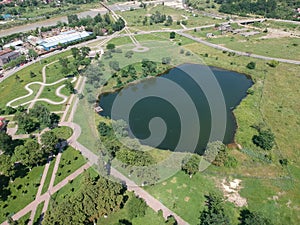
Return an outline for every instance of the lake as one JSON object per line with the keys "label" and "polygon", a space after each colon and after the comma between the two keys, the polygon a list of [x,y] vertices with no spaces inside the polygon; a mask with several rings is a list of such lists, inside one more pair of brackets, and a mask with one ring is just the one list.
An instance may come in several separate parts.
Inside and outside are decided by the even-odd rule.
{"label": "lake", "polygon": [[247,94],[247,90],[251,87],[253,83],[251,79],[245,75],[213,67],[209,67],[197,64],[183,64],[168,71],[160,76],[142,80],[138,83],[132,84],[114,93],[108,93],[101,96],[99,104],[104,110],[100,113],[103,116],[107,116],[115,120],[122,119],[126,121],[130,128],[130,136],[138,139],[143,144],[163,149],[178,151],[203,152],[208,142],[219,140],[226,144],[233,143],[236,127],[236,123],[232,111],[241,101]]}

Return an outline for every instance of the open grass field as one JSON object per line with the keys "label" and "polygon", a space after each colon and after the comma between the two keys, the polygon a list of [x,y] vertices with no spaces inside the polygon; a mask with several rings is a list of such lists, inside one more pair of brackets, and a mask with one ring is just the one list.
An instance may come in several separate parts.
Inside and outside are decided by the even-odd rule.
{"label": "open grass field", "polygon": [[71,147],[68,147],[62,154],[61,160],[59,166],[54,183],[55,186],[57,184],[69,175],[78,169],[83,165],[87,162],[86,161],[79,151],[78,151]]}
{"label": "open grass field", "polygon": [[23,177],[19,177],[17,178],[12,182],[6,181],[9,182],[8,187],[11,193],[6,200],[0,200],[0,221],[1,223],[7,219],[7,216],[11,215],[13,213],[17,212],[27,205],[28,204],[35,199],[36,193],[38,189],[39,184],[44,168],[44,166],[37,166],[39,167],[34,167],[28,174]]}
{"label": "open grass field", "polygon": [[[299,59],[300,43],[300,38],[283,37],[279,38],[262,38],[265,36],[263,33],[249,37],[244,37],[238,34],[231,34],[221,35],[220,31],[213,28],[207,28],[197,32],[191,31],[187,32],[194,36],[197,36],[205,39],[205,40],[215,44],[221,45],[234,50],[240,51],[277,58],[295,59]],[[206,33],[212,33],[216,36],[212,38],[206,38]]]}
{"label": "open grass field", "polygon": [[213,178],[200,173],[196,174],[191,178],[186,174],[181,171],[172,177],[160,183],[153,186],[148,186],[144,188],[157,199],[179,215],[191,225],[195,225],[199,224],[199,220],[200,212],[204,209],[205,203],[205,196],[211,192],[218,191],[213,180]]}

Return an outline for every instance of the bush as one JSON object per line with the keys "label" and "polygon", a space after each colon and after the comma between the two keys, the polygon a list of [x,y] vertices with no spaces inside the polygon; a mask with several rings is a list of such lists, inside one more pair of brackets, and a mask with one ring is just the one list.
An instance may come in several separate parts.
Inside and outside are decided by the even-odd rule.
{"label": "bush", "polygon": [[171,32],[170,35],[170,39],[175,39],[176,33],[175,32]]}
{"label": "bush", "polygon": [[275,143],[275,137],[273,133],[269,130],[262,130],[264,131],[259,131],[259,135],[254,135],[252,139],[253,143],[265,150],[271,150],[273,147]]}
{"label": "bush", "polygon": [[269,66],[274,68],[278,66],[279,62],[275,60],[273,60],[267,63]]}
{"label": "bush", "polygon": [[255,69],[256,65],[256,63],[252,61],[249,63],[248,63],[246,67],[249,69]]}

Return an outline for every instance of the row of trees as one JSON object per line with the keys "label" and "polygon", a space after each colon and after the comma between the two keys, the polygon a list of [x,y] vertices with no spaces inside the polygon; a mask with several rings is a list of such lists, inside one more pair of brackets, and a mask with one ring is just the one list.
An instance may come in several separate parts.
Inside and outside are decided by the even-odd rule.
{"label": "row of trees", "polygon": [[118,31],[124,28],[125,24],[125,23],[120,17],[115,23],[112,19],[108,13],[103,16],[102,17],[100,13],[93,18],[89,16],[82,18],[79,19],[77,15],[76,14],[70,15],[68,17],[68,22],[69,26],[73,27],[78,26],[84,26],[85,30],[93,32],[95,35],[100,36],[104,35],[107,31],[108,34],[112,34],[113,32]]}

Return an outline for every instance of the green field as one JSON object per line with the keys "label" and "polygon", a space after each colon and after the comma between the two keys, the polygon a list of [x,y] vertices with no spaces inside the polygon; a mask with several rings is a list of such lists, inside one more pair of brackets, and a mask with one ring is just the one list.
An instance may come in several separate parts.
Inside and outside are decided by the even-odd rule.
{"label": "green field", "polygon": [[39,184],[44,168],[44,166],[37,166],[39,167],[35,167],[23,177],[19,177],[14,180],[13,182],[9,182],[8,187],[11,193],[10,195],[9,193],[7,200],[3,201],[4,200],[0,200],[0,207],[1,211],[0,216],[0,221],[1,223],[6,220],[8,216],[19,211],[20,210],[35,199],[36,193],[38,189]]}
{"label": "green field", "polygon": [[57,169],[56,177],[54,183],[54,185],[58,184],[61,181],[74,172],[86,163],[86,161],[79,151],[78,151],[71,147],[68,147],[62,154],[58,170]]}
{"label": "green field", "polygon": [[[70,55],[70,51],[67,51],[60,54],[54,55],[56,56],[51,56],[45,59],[42,59],[42,63],[36,63],[25,68],[19,71],[12,76],[0,83],[1,96],[0,101],[0,108],[4,108],[7,102],[16,98],[27,94],[28,93],[24,88],[25,85],[31,82],[38,81],[42,82],[42,69],[44,65],[48,64],[48,63],[56,60],[61,57],[65,57],[69,55]],[[32,71],[38,76],[36,76],[32,78],[30,76],[30,71]],[[57,73],[56,77],[51,77],[55,80],[60,79],[58,78],[62,75],[58,74]],[[19,81],[15,79],[16,75],[20,77]]]}
{"label": "green field", "polygon": [[[273,57],[276,58],[295,59],[299,58],[300,44],[300,39],[298,38],[285,37],[277,38],[262,38],[266,35],[263,33],[249,37],[244,37],[238,34],[229,34],[221,35],[220,31],[219,31],[214,28],[207,28],[197,32],[189,31],[188,33],[194,36],[200,37],[212,43],[227,47],[227,48],[239,51],[247,52],[260,55]],[[212,38],[206,38],[206,33],[212,33],[216,36]]]}

